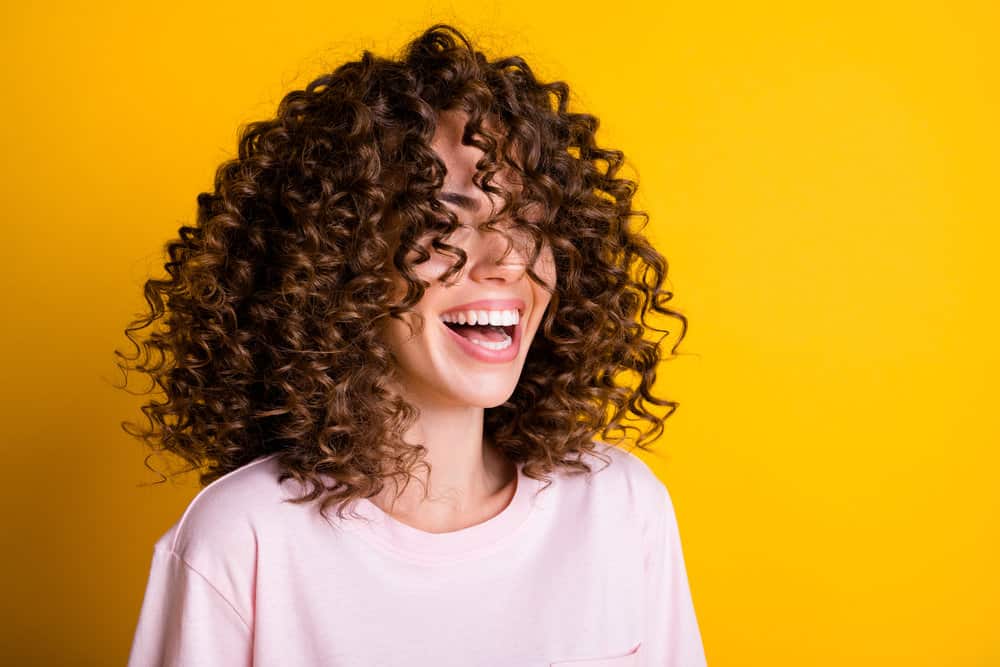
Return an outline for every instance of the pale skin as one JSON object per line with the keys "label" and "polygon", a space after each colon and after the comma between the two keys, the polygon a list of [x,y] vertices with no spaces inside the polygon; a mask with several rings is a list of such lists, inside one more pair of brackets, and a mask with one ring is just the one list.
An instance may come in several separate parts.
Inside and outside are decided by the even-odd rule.
{"label": "pale skin", "polygon": [[[437,280],[456,259],[425,245],[432,259],[415,267],[418,277],[431,283],[415,309],[424,316],[426,326],[412,337],[405,323],[392,319],[385,336],[398,362],[404,395],[420,412],[420,418],[404,436],[405,441],[427,447],[426,459],[432,468],[429,479],[421,467],[415,473],[428,487],[412,481],[392,504],[397,490],[392,482],[372,502],[396,520],[431,533],[449,532],[475,525],[499,514],[513,499],[517,482],[516,467],[484,439],[484,409],[504,404],[516,388],[530,344],[542,320],[551,296],[526,274],[528,254],[516,245],[502,258],[507,243],[501,234],[476,227],[502,206],[502,198],[482,191],[473,183],[476,162],[484,155],[478,148],[460,143],[467,116],[461,111],[440,112],[432,146],[447,167],[442,193],[457,193],[469,199],[465,201],[446,194],[440,200],[454,211],[463,226],[446,241],[465,250],[468,262],[447,286]],[[471,357],[452,341],[440,320],[441,313],[472,301],[495,298],[521,298],[526,306],[521,318],[522,337],[516,358],[508,363],[489,363]],[[556,273],[551,248],[546,244],[533,269],[550,287],[555,285]]]}

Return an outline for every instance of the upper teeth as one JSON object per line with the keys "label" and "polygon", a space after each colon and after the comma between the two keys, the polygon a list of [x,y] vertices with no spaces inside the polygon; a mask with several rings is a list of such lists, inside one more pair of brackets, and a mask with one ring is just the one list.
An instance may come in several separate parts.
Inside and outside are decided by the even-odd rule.
{"label": "upper teeth", "polygon": [[517,309],[512,310],[475,310],[451,312],[442,315],[440,320],[447,322],[471,325],[482,325],[507,326],[519,324],[519,313]]}

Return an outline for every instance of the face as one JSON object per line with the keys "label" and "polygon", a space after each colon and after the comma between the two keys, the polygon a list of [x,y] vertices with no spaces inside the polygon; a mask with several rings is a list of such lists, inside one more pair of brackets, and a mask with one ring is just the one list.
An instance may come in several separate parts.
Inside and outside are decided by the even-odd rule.
{"label": "face", "polygon": [[[530,235],[507,229],[514,241],[506,258],[507,241],[500,233],[478,228],[478,224],[488,219],[492,208],[499,210],[504,201],[499,196],[485,193],[474,184],[475,166],[484,153],[474,146],[462,145],[461,138],[467,116],[459,111],[441,112],[431,145],[447,168],[440,200],[454,212],[463,226],[444,241],[463,249],[467,255],[466,265],[445,284],[438,280],[457,258],[435,250],[427,239],[423,244],[432,257],[413,269],[420,278],[430,283],[416,309],[426,320],[423,329],[413,320],[414,336],[404,321],[390,319],[385,335],[398,364],[405,394],[413,401],[423,406],[496,407],[508,399],[516,388],[525,359],[551,297],[526,274]],[[553,288],[557,277],[551,248],[546,244],[533,268],[536,274]]]}

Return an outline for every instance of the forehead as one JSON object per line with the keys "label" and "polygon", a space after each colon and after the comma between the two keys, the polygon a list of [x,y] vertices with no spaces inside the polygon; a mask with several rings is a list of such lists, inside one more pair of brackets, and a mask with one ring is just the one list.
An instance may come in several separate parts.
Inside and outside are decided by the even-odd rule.
{"label": "forehead", "polygon": [[[447,169],[444,182],[453,189],[467,191],[473,187],[477,163],[484,157],[484,152],[475,146],[462,144],[462,137],[469,118],[468,114],[462,110],[446,110],[438,112],[436,129],[431,142],[431,147],[443,161]],[[520,178],[505,164],[491,179],[491,183],[512,192],[521,191]],[[496,117],[484,117],[482,124],[486,130],[498,136],[499,140],[498,150],[503,154],[513,148],[513,143],[507,141],[505,134]],[[514,155],[510,155],[511,159],[516,159]]]}

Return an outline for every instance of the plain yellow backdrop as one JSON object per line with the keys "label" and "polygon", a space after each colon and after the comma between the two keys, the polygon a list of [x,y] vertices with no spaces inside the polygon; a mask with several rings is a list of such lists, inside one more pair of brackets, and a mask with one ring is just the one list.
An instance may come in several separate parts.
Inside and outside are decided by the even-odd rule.
{"label": "plain yellow backdrop", "polygon": [[162,243],[194,218],[196,193],[210,189],[215,165],[234,155],[237,126],[272,115],[281,95],[367,48],[388,55],[434,21],[454,22],[494,55],[522,53],[543,78],[569,81],[576,107],[601,117],[600,143],[623,150],[640,182],[638,203],[651,214],[649,233],[669,260],[673,304],[691,319],[681,356],[662,365],[660,391],[681,403],[649,460],[673,494],[707,656],[712,666],[859,665],[1000,665],[998,538],[997,306],[998,234],[998,12],[996,3],[837,2],[619,3],[493,1],[342,3],[174,2],[158,6],[104,1],[6,4],[0,21],[3,238],[0,244],[3,486],[3,650],[6,665],[125,664],[155,542],[198,490],[193,478],[151,487],[140,444],[119,430],[119,421],[138,417],[139,399],[116,390],[112,349],[124,346],[123,326],[144,306],[139,288],[147,275],[162,273]]}

